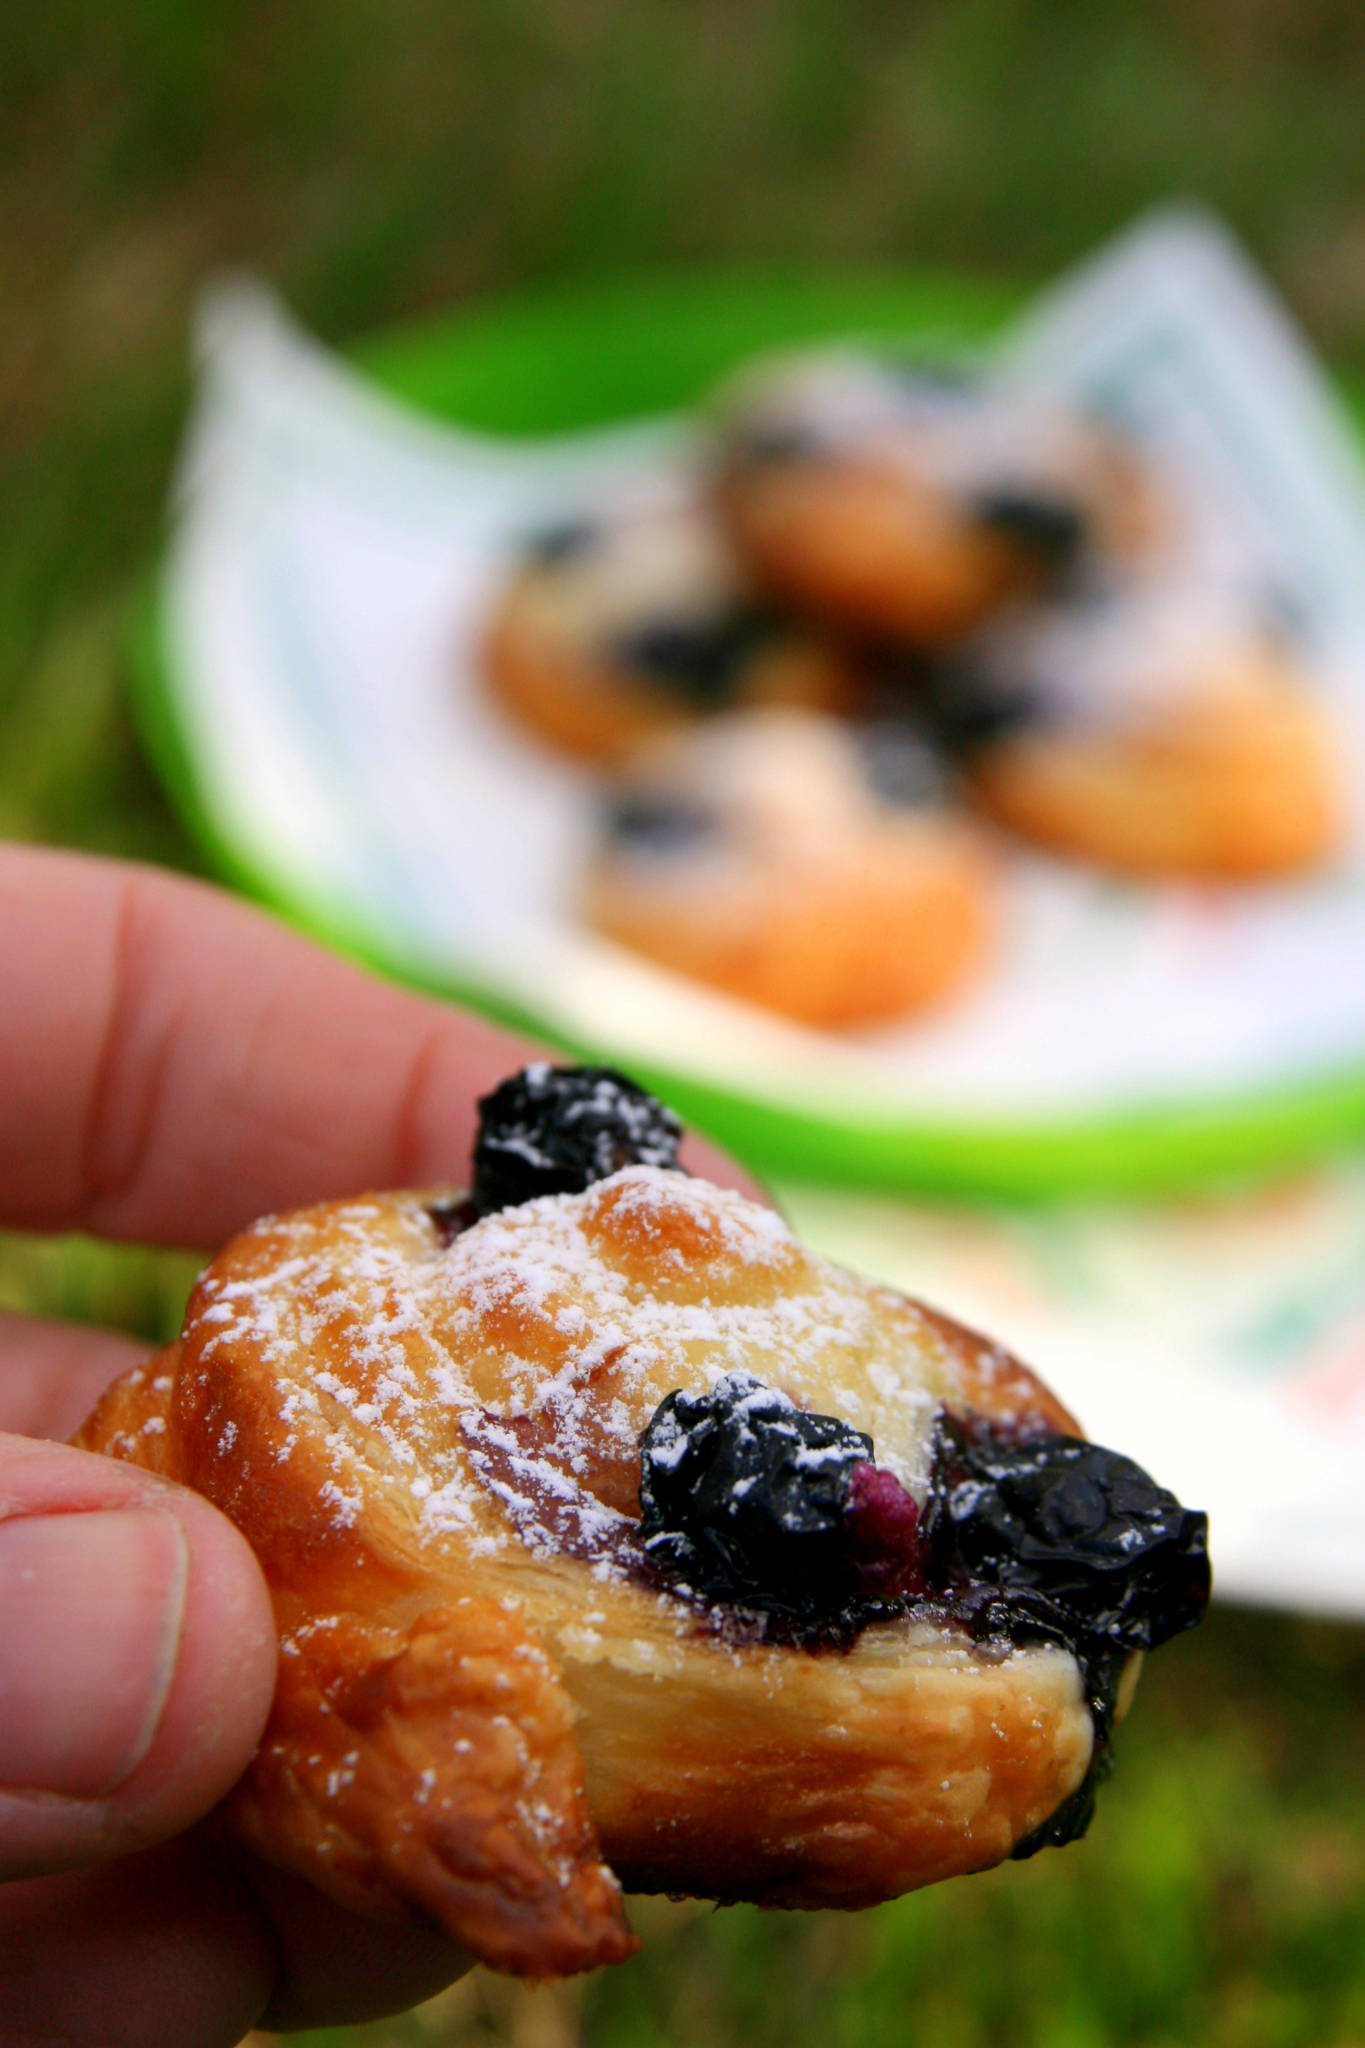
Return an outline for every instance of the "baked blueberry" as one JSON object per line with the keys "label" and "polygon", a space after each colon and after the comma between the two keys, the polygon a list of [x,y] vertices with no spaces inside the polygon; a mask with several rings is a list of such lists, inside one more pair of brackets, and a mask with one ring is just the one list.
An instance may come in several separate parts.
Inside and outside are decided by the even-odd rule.
{"label": "baked blueberry", "polygon": [[1280,582],[1271,581],[1265,584],[1256,595],[1257,608],[1268,633],[1287,648],[1300,649],[1312,642],[1312,620],[1302,594]]}
{"label": "baked blueberry", "polygon": [[623,847],[651,855],[670,856],[691,851],[720,829],[719,821],[703,804],[656,790],[624,788],[605,808],[605,829],[610,840]]}
{"label": "baked blueberry", "polygon": [[1072,1651],[1080,1666],[1095,1730],[1091,1766],[1073,1795],[1011,1852],[1016,1860],[1081,1837],[1093,1817],[1097,1788],[1112,1768],[1111,1740],[1121,1679],[1130,1652],[1155,1648],[1202,1620],[1210,1592],[1206,1515],[1186,1508],[1130,1459],[1084,1440],[1049,1433],[1018,1439],[982,1423],[942,1417],[925,1531],[931,1579],[953,1595],[978,1640],[998,1636],[1016,1642],[1055,1640]]}
{"label": "baked blueberry", "polygon": [[1002,486],[981,491],[972,502],[973,515],[982,524],[1054,564],[1063,565],[1078,554],[1086,538],[1087,522],[1083,509],[1073,500],[1037,491]]}
{"label": "baked blueberry", "polygon": [[827,452],[818,434],[800,426],[773,422],[756,424],[750,429],[737,431],[733,445],[737,459],[753,466],[773,464],[816,462]]}
{"label": "baked blueberry", "polygon": [[700,497],[619,510],[607,516],[554,528],[520,553],[489,619],[485,647],[487,680],[501,704],[539,738],[582,759],[620,763],[639,745],[694,725],[724,706],[790,703],[837,710],[857,686],[850,658],[826,635],[772,613]]}
{"label": "baked blueberry", "polygon": [[717,500],[732,538],[755,584],[799,613],[852,631],[931,648],[946,647],[1009,603],[1054,587],[1090,553],[1125,562],[1146,559],[1166,516],[1163,492],[1139,452],[1119,431],[1058,400],[847,349],[779,360],[739,374],[716,403],[719,437]]}
{"label": "baked blueberry", "polygon": [[477,1218],[477,1213],[471,1200],[466,1197],[449,1196],[440,1198],[427,1204],[427,1213],[442,1249],[448,1248]]}
{"label": "baked blueberry", "polygon": [[642,1438],[640,1496],[645,1550],[650,1559],[705,1600],[787,1618],[814,1630],[837,1619],[857,1596],[858,1580],[846,1514],[854,1468],[871,1463],[871,1438],[835,1418],[801,1411],[788,1397],[743,1371],[726,1374],[707,1394],[672,1393],[657,1408]]}
{"label": "baked blueberry", "polygon": [[953,758],[968,764],[975,755],[999,741],[1047,722],[1048,706],[1044,694],[1025,679],[1013,680],[996,666],[975,663],[969,654],[942,658],[923,681],[922,702],[926,723],[940,747]]}
{"label": "baked blueberry", "polygon": [[1061,1613],[1070,1636],[1098,1635],[1125,1649],[1151,1649],[1200,1621],[1208,1601],[1207,1516],[1185,1508],[1131,1459],[1084,1440],[1049,1434],[1018,1444],[983,1426],[971,1428],[946,1416],[941,1425],[929,1532],[937,1577],[946,1585],[963,1582],[1037,1595]]}
{"label": "baked blueberry", "polygon": [[677,1117],[653,1096],[616,1070],[602,1067],[556,1067],[540,1062],[528,1065],[479,1101],[480,1125],[474,1151],[472,1203],[478,1217],[545,1195],[576,1193],[631,1164],[675,1168],[682,1127]]}

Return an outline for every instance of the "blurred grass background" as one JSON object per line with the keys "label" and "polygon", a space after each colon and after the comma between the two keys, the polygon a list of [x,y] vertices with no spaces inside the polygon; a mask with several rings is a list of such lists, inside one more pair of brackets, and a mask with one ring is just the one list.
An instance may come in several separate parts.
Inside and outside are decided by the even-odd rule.
{"label": "blurred grass background", "polygon": [[[48,0],[0,11],[0,833],[196,866],[197,858],[146,769],[124,704],[123,645],[129,584],[155,551],[187,389],[186,324],[199,283],[222,266],[254,266],[328,342],[506,291],[654,267],[765,259],[957,269],[1011,284],[1042,280],[1156,200],[1194,195],[1226,213],[1331,360],[1365,371],[1365,10],[1352,0],[467,0]],[[1365,2048],[1365,1631],[1220,1610],[1204,1632],[1156,1661],[1094,1836],[1082,1846],[849,1919],[645,1905],[643,1955],[600,1980],[532,1993],[479,1973],[422,2013],[328,2043],[690,2048],[690,2044],[1072,2048],[1214,2042],[1233,2048]],[[0,1302],[166,1335],[177,1321],[190,1270],[183,1258],[0,1237]]]}

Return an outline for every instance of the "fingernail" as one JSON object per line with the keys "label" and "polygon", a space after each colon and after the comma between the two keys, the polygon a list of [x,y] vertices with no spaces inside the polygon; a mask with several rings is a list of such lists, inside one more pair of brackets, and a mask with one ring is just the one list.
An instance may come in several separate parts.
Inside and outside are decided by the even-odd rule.
{"label": "fingernail", "polygon": [[14,1518],[0,1523],[0,1787],[91,1798],[104,1797],[129,1777],[148,1752],[173,1678],[185,1604],[189,1547],[176,1519],[156,1508],[133,1508]]}

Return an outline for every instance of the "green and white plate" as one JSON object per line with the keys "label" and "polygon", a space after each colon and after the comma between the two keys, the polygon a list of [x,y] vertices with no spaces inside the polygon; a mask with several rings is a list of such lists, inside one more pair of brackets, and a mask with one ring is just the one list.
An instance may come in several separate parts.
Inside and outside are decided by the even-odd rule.
{"label": "green and white plate", "polygon": [[[158,755],[204,841],[228,875],[327,938],[391,972],[638,1072],[768,1172],[908,1189],[1033,1196],[1171,1188],[1304,1160],[1365,1133],[1365,857],[1360,834],[1332,872],[1297,884],[1236,892],[1122,885],[1020,852],[1009,876],[1005,942],[994,970],[963,1002],[926,1021],[838,1037],[809,1032],[710,994],[598,942],[577,923],[573,895],[595,801],[591,776],[546,754],[504,723],[483,693],[477,655],[488,607],[521,534],[585,503],[635,489],[688,455],[688,407],[718,373],[759,350],[850,334],[945,352],[1000,335],[1016,309],[997,291],[922,277],[837,278],[752,273],[662,280],[486,308],[380,339],[344,365],[300,335],[266,294],[247,286],[216,294],[202,321],[203,372],[172,542],[140,635],[141,701]],[[1086,391],[1199,452],[1248,511],[1247,535],[1313,620],[1364,819],[1360,594],[1365,592],[1365,508],[1351,450],[1314,371],[1223,244],[1199,223],[1161,222],[1013,326],[1003,357],[1010,374]]]}

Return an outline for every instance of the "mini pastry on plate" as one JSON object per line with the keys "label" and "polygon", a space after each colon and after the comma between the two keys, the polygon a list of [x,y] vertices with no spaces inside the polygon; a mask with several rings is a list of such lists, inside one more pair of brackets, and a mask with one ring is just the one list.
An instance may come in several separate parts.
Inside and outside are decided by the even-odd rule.
{"label": "mini pastry on plate", "polygon": [[981,830],[954,799],[947,771],[921,738],[902,725],[845,726],[813,714],[771,711],[735,715],[644,751],[625,769],[607,805],[602,840],[588,876],[584,902],[588,921],[605,936],[682,973],[811,1025],[836,1028],[899,1016],[942,1000],[969,982],[989,957],[995,910],[995,861]]}
{"label": "mini pastry on plate", "polygon": [[858,630],[931,646],[963,632],[1012,595],[1049,586],[1084,553],[1130,558],[1143,552],[1162,517],[1149,468],[1134,448],[1094,418],[1056,402],[998,390],[962,375],[932,375],[887,357],[848,351],[794,358],[741,373],[715,400],[719,437],[719,503],[742,556],[761,585],[803,612]]}
{"label": "mini pastry on plate", "polygon": [[782,702],[835,709],[851,687],[847,662],[833,647],[801,625],[780,622],[741,571],[723,534],[702,504],[683,499],[584,520],[548,531],[528,547],[497,607],[486,636],[485,667],[496,698],[541,739],[583,758],[615,762],[644,739],[688,725],[706,714],[731,706]]}
{"label": "mini pastry on plate", "polygon": [[199,1279],[178,1342],[111,1388],[77,1440],[194,1486],[232,1517],[256,1549],[275,1597],[281,1649],[277,1695],[259,1752],[219,1816],[230,1836],[360,1912],[432,1920],[493,1966],[542,1978],[624,1958],[633,1948],[621,1887],[799,1907],[861,1906],[1083,1831],[1142,1652],[1198,1620],[1209,1588],[1204,1523],[1125,1458],[1093,1446],[1030,1372],[985,1338],[807,1253],[773,1212],[676,1170],[677,1121],[617,1074],[530,1066],[485,1100],[472,1189],[369,1195],[262,1221],[227,1246]]}
{"label": "mini pastry on plate", "polygon": [[1290,874],[1323,862],[1340,838],[1341,798],[1329,720],[1311,676],[1272,610],[1218,584],[1153,581],[1136,586],[1099,586],[1061,605],[1027,608],[993,623],[940,667],[930,692],[939,737],[963,760],[972,793],[995,818],[1045,847],[1139,876],[1246,880]]}

